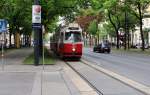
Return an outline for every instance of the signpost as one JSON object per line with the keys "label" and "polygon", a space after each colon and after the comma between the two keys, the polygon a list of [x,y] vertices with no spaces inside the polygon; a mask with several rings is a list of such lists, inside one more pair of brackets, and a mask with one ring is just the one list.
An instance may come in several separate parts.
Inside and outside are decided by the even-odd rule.
{"label": "signpost", "polygon": [[2,66],[2,70],[4,70],[4,49],[5,39],[4,35],[5,37],[5,32],[7,32],[7,21],[4,19],[0,19],[0,29],[1,39],[0,40],[1,44],[0,42],[1,46],[1,50],[2,48],[1,52],[1,56],[2,60],[1,59]]}
{"label": "signpost", "polygon": [[40,58],[39,49],[39,36],[41,35],[39,35],[41,28],[41,6],[39,4],[39,0],[34,0],[34,5],[32,7],[32,25],[34,32],[34,65],[37,66],[39,65],[39,56]]}

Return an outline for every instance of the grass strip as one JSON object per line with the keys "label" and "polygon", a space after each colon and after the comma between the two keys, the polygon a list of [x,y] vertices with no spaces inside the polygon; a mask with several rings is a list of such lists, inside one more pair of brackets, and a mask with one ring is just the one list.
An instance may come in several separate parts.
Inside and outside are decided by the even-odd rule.
{"label": "grass strip", "polygon": [[[55,63],[55,58],[51,55],[47,49],[45,49],[44,56],[44,64],[47,65],[54,65]],[[27,56],[23,62],[25,65],[34,65],[34,53],[30,54],[28,57]],[[39,64],[42,65],[43,63],[43,58],[41,55]]]}
{"label": "grass strip", "polygon": [[145,51],[143,51],[140,49],[126,49],[128,50],[121,49],[117,50],[117,49],[112,48],[112,52],[113,51],[117,53],[117,52],[120,53],[118,52],[126,53],[130,53],[141,54],[150,55],[150,49],[145,49]]}

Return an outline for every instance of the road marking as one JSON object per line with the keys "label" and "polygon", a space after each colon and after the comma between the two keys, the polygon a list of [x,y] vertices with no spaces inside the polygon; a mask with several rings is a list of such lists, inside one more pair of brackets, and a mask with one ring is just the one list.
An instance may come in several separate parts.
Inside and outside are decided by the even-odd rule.
{"label": "road marking", "polygon": [[150,87],[149,87],[137,82],[125,77],[111,71],[103,68],[103,67],[93,64],[92,64],[89,62],[85,60],[81,59],[81,61],[90,66],[91,66],[101,72],[109,76],[122,82],[136,89],[141,92],[147,94],[145,95],[150,95]]}

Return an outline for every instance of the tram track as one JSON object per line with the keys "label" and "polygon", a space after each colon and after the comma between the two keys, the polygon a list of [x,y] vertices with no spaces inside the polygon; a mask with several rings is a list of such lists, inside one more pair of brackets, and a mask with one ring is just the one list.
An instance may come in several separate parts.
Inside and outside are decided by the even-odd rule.
{"label": "tram track", "polygon": [[135,89],[136,90],[144,94],[145,95],[150,95],[150,87],[146,86],[142,84],[132,80],[118,74],[113,72],[100,67],[98,64],[90,64],[90,62],[86,62],[88,61],[82,59],[81,62],[86,65],[99,72],[103,73],[108,76],[118,81],[119,81],[124,84],[130,87]]}
{"label": "tram track", "polygon": [[[122,83],[130,88],[132,88],[136,90],[138,92],[143,93],[143,95],[150,95],[149,88],[150,90],[150,88],[146,86],[132,80],[126,78],[122,76],[118,75],[115,73],[107,71],[106,69],[106,72],[104,68],[104,70],[99,70],[99,66],[94,64],[94,65],[89,63],[89,61],[87,64],[87,61],[82,60],[79,62],[95,70],[96,71],[97,71],[106,75],[107,76],[112,78],[116,80],[117,81],[121,82]],[[106,95],[92,83],[82,74],[68,62],[66,61],[65,63],[74,71],[84,80],[96,91],[99,95]],[[98,67],[95,67],[96,66]],[[109,73],[111,74],[108,74]]]}
{"label": "tram track", "polygon": [[68,63],[70,62],[65,61],[66,64],[75,72],[85,81],[87,82],[89,86],[93,88],[98,94],[99,95],[105,95],[101,92],[103,91],[101,91],[98,89],[96,88],[98,87],[96,87],[85,77],[79,72]]}

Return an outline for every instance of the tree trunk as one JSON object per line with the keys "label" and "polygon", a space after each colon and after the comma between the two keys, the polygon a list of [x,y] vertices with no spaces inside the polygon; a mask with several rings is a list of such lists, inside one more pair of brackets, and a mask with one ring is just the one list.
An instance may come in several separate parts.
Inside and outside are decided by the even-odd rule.
{"label": "tree trunk", "polygon": [[16,48],[20,48],[20,35],[17,31],[15,34],[15,46]]}
{"label": "tree trunk", "polygon": [[29,35],[29,41],[28,44],[29,42],[29,47],[31,47],[31,35]]}
{"label": "tree trunk", "polygon": [[17,36],[17,40],[16,38],[17,44],[16,42],[17,46],[16,44],[17,48],[20,48],[20,33],[16,32],[18,33],[16,34]]}
{"label": "tree trunk", "polygon": [[88,40],[89,40],[87,32],[86,31],[85,38],[85,45],[88,46]]}
{"label": "tree trunk", "polygon": [[127,48],[127,31],[125,26],[125,28],[124,39],[123,40],[124,50],[128,49]]}
{"label": "tree trunk", "polygon": [[140,18],[139,16],[140,24],[140,31],[142,43],[142,51],[146,50],[145,49],[145,47],[144,34],[142,28],[142,18],[144,17],[142,17],[141,4],[139,2],[138,7],[139,14]]}
{"label": "tree trunk", "polygon": [[9,31],[9,48],[11,48],[12,47],[11,38],[12,35]]}
{"label": "tree trunk", "polygon": [[28,42],[29,38],[28,35],[25,35],[25,46],[28,47],[29,45],[29,40]]}
{"label": "tree trunk", "polygon": [[130,49],[130,35],[128,30],[128,49]]}
{"label": "tree trunk", "polygon": [[98,32],[98,39],[97,44],[101,43],[100,42],[100,36]]}
{"label": "tree trunk", "polygon": [[134,34],[132,29],[131,37],[132,41],[131,39],[132,42],[131,43],[132,47],[133,45]]}
{"label": "tree trunk", "polygon": [[114,28],[116,32],[117,43],[116,48],[119,49],[119,36],[118,29],[119,31],[119,26],[116,26],[115,23],[113,23],[110,12],[109,11],[108,16],[110,21]]}
{"label": "tree trunk", "polygon": [[117,40],[117,44],[116,48],[119,49],[119,35],[118,30],[116,30]]}
{"label": "tree trunk", "polygon": [[150,32],[148,32],[148,40],[147,38],[148,42],[147,40],[148,46],[150,46],[149,42],[150,44],[150,39],[149,41],[150,37]]}
{"label": "tree trunk", "polygon": [[23,42],[22,40],[24,47],[25,45],[25,40],[26,38],[24,33],[23,35]]}
{"label": "tree trunk", "polygon": [[[124,44],[124,50],[128,49],[127,48],[127,29],[128,25],[127,20],[128,22],[127,17],[127,11],[125,9],[125,28],[124,26],[125,30],[123,42]],[[125,3],[126,5],[126,0]]]}
{"label": "tree trunk", "polygon": [[[84,46],[88,45],[86,43],[86,36],[85,32],[82,32],[83,39],[84,45]],[[83,29],[83,31],[84,31],[84,30]]]}
{"label": "tree trunk", "polygon": [[96,35],[95,37],[95,45],[99,44],[98,43],[98,39]]}

